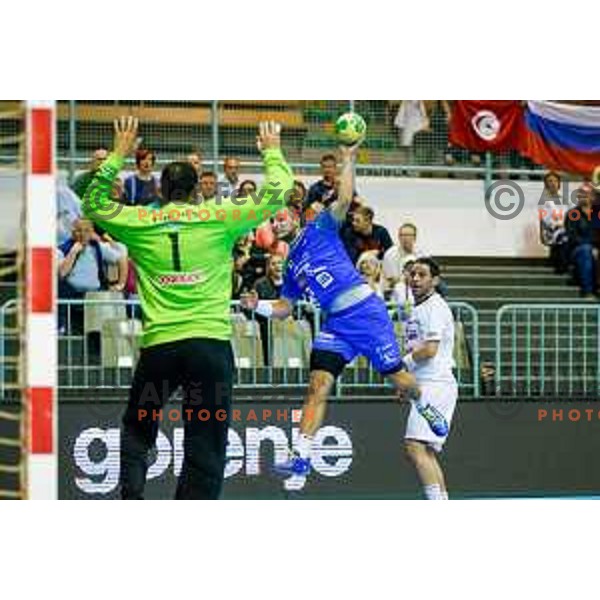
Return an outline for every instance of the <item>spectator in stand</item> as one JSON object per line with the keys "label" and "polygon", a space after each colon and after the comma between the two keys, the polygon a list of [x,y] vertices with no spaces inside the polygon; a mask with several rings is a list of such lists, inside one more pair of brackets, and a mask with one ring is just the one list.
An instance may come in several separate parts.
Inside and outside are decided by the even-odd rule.
{"label": "spectator in stand", "polygon": [[233,250],[232,288],[232,300],[239,300],[242,293],[248,292],[251,287],[248,284],[245,274],[245,269],[249,259],[249,254],[243,249],[237,246]]}
{"label": "spectator in stand", "polygon": [[[314,219],[323,208],[328,208],[337,198],[339,183],[337,175],[337,161],[335,155],[330,153],[323,155],[320,162],[322,175],[322,179],[311,185],[306,193],[302,203],[302,211],[301,224],[303,225],[308,221]],[[346,223],[348,227],[350,226],[353,212],[361,202],[354,190],[352,203],[348,209]],[[305,188],[300,182],[296,182],[299,194]]]}
{"label": "spectator in stand", "polygon": [[592,242],[597,254],[596,265],[596,280],[597,288],[600,288],[600,205],[600,167],[597,168],[592,179],[594,190],[592,206]]}
{"label": "spectator in stand", "polygon": [[241,273],[243,275],[245,285],[250,289],[256,280],[261,277],[266,273],[266,263],[267,253],[262,249],[255,245],[255,236],[254,232],[250,232],[249,234],[238,240],[235,247],[246,255],[247,259],[243,266]]}
{"label": "spectator in stand", "polygon": [[281,294],[281,290],[283,283],[283,270],[285,260],[283,256],[276,255],[270,255],[267,259],[267,271],[266,275],[255,282],[253,288],[258,294],[259,299],[270,300],[280,299]]}
{"label": "spectator in stand", "polygon": [[421,131],[429,128],[429,120],[426,109],[424,100],[401,100],[394,122],[395,127],[398,129],[399,141],[399,147],[401,155],[400,161],[405,164],[414,164],[414,139],[416,134]]}
{"label": "spectator in stand", "polygon": [[[259,279],[254,284],[253,288],[257,293],[260,300],[278,300],[281,296],[281,291],[283,284],[283,279],[284,257],[276,255],[269,255],[267,259],[267,269],[266,276]],[[270,358],[269,335],[269,320],[263,316],[259,315],[254,315],[259,324],[263,348],[263,354],[266,366],[271,364]]]}
{"label": "spectator in stand", "polygon": [[187,157],[187,162],[193,166],[199,177],[202,170],[202,164],[203,158],[201,152],[197,150],[192,150]]}
{"label": "spectator in stand", "polygon": [[556,273],[561,274],[567,272],[569,263],[569,247],[563,217],[562,200],[560,192],[561,184],[561,177],[556,173],[551,171],[544,175],[544,190],[542,196],[544,203],[539,216],[540,238],[541,243],[550,248],[550,261]]}
{"label": "spectator in stand", "polygon": [[382,274],[381,263],[377,256],[377,251],[372,250],[362,253],[357,262],[357,269],[365,279],[367,283],[373,290],[376,294],[382,298],[384,294]]}
{"label": "spectator in stand", "polygon": [[221,196],[226,197],[231,196],[235,190],[239,188],[240,181],[239,176],[240,162],[238,158],[229,156],[225,158],[223,165],[224,177],[219,182],[219,189]]}
{"label": "spectator in stand", "polygon": [[306,188],[303,182],[299,180],[294,180],[294,191],[288,202],[288,207],[292,208],[297,216],[301,215],[303,208],[307,192]]}
{"label": "spectator in stand", "polygon": [[364,205],[360,205],[354,210],[351,227],[343,228],[341,235],[348,254],[354,264],[355,264],[362,253],[369,250],[375,250],[377,253],[377,259],[382,260],[386,251],[394,245],[388,231],[385,227],[374,223],[374,211],[369,207]]}
{"label": "spectator in stand", "polygon": [[[57,254],[59,280],[58,287],[58,296],[62,299],[83,299],[86,292],[108,289],[106,270],[107,265],[119,263],[123,258],[123,245],[100,240],[95,232],[90,220],[78,219],[74,224],[72,236],[58,247]],[[61,306],[59,310],[59,328],[64,329],[67,323],[67,307]],[[79,307],[79,318],[82,314],[82,307]],[[81,324],[76,318],[76,326]]]}
{"label": "spectator in stand", "polygon": [[402,277],[394,286],[392,292],[391,299],[398,308],[398,314],[401,322],[406,323],[412,314],[414,306],[414,297],[410,283],[410,275],[413,264],[414,265],[416,258],[407,257],[403,265]]}
{"label": "spectator in stand", "polygon": [[303,205],[303,210],[307,209],[317,202],[327,207],[335,200],[336,194],[337,168],[337,160],[334,154],[330,153],[322,156],[320,162],[322,178],[310,186]]}
{"label": "spectator in stand", "polygon": [[582,299],[591,301],[596,299],[595,292],[597,287],[595,263],[598,259],[598,249],[593,246],[592,235],[593,231],[592,218],[593,187],[588,183],[584,183],[577,191],[578,203],[576,207],[568,211],[565,221],[565,226],[568,239],[571,260],[575,267],[576,275],[581,291]]}
{"label": "spectator in stand", "polygon": [[415,161],[419,164],[424,165],[439,164],[443,156],[449,154],[448,143],[448,138],[449,124],[451,117],[451,110],[449,102],[444,100],[425,100],[424,104],[426,115],[426,126],[420,131],[415,136],[414,144],[415,148]]}
{"label": "spectator in stand", "polygon": [[383,260],[383,275],[385,279],[386,289],[393,289],[394,286],[403,279],[404,266],[406,262],[427,255],[416,246],[417,232],[417,228],[413,223],[407,222],[401,225],[398,230],[398,244],[393,246],[386,251]]}
{"label": "spectator in stand", "polygon": [[107,233],[104,232],[97,238],[98,242],[107,244],[120,255],[116,263],[107,263],[106,273],[107,287],[108,291],[122,292],[126,291],[130,268],[129,263],[128,252],[126,246],[115,240]]}
{"label": "spectator in stand", "polygon": [[256,183],[252,180],[247,179],[241,182],[238,189],[236,191],[236,196],[239,198],[245,198],[250,196],[256,193],[257,189]]}
{"label": "spectator in stand", "polygon": [[81,199],[95,175],[97,171],[108,155],[108,150],[105,148],[97,148],[93,154],[89,170],[83,172],[77,176],[71,185],[71,188],[75,193]]}
{"label": "spectator in stand", "polygon": [[124,195],[126,203],[132,205],[143,205],[148,204],[156,200],[158,195],[158,184],[156,179],[153,174],[153,170],[156,160],[156,154],[152,151],[148,149],[138,149],[135,154],[136,172],[125,179],[124,186]]}
{"label": "spectator in stand", "polygon": [[72,233],[75,222],[81,218],[81,208],[80,203],[75,192],[59,179],[57,183],[56,193],[57,223],[57,246],[63,243],[71,238]]}
{"label": "spectator in stand", "polygon": [[213,200],[216,196],[217,192],[217,177],[215,173],[211,171],[204,171],[200,177],[200,193],[203,201],[206,202]]}
{"label": "spectator in stand", "polygon": [[[198,177],[199,182],[202,170],[202,162],[203,158],[201,152],[197,150],[192,150],[188,155],[186,159],[188,163],[192,165]],[[194,194],[194,197],[197,202],[199,192],[197,187]]]}

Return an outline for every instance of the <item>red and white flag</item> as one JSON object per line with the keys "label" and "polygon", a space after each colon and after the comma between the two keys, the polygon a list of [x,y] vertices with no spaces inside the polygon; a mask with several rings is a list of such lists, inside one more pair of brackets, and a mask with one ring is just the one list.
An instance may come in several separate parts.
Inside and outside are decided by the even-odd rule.
{"label": "red and white flag", "polygon": [[520,101],[494,101],[471,100],[467,101],[456,101],[453,108],[450,129],[449,139],[451,144],[477,152],[490,151],[503,151],[515,149],[519,150],[520,140],[524,132],[524,107]]}

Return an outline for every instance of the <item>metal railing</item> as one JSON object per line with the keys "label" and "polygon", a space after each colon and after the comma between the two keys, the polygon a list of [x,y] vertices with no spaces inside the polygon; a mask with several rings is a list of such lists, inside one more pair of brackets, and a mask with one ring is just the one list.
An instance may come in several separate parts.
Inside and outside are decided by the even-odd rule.
{"label": "metal railing", "polygon": [[[126,388],[130,385],[141,342],[142,328],[137,300],[109,299],[58,300],[59,324],[62,328],[59,338],[58,384],[60,389]],[[319,333],[321,324],[321,311],[311,303],[299,303],[294,310],[294,315],[285,321],[267,320],[241,309],[238,301],[231,304],[233,333],[232,340],[236,362],[236,388],[244,390],[259,388],[290,388],[296,386],[305,386],[308,381],[310,348],[312,341]],[[456,374],[463,396],[479,396],[479,323],[477,311],[467,303],[450,303],[457,323],[457,341],[464,347],[457,361]],[[362,359],[358,358],[344,371],[335,392],[338,396],[367,388],[373,389],[383,385],[383,379]],[[8,338],[3,327],[0,338],[0,347],[4,347]],[[397,336],[402,340],[402,324],[396,321]],[[7,320],[4,306],[1,313],[3,326]],[[390,315],[394,314],[396,308],[389,304]]]}
{"label": "metal railing", "polygon": [[205,168],[222,173],[222,160],[227,156],[237,156],[241,162],[241,172],[255,173],[260,164],[256,162],[255,134],[256,124],[264,118],[279,119],[283,124],[283,142],[289,162],[297,174],[317,175],[320,156],[336,148],[334,124],[337,117],[345,111],[355,110],[366,118],[369,133],[357,156],[357,174],[362,175],[419,175],[478,177],[490,182],[494,173],[500,172],[517,176],[539,175],[540,169],[514,153],[485,154],[479,155],[448,146],[448,122],[441,115],[440,101],[427,101],[431,115],[431,129],[417,133],[408,147],[401,141],[395,118],[401,101],[376,100],[252,101],[214,100],[210,101],[72,101],[58,102],[58,159],[60,168],[68,171],[70,181],[78,170],[88,168],[93,150],[111,143],[112,137],[111,118],[120,113],[140,115],[144,145],[158,152],[158,166],[171,160],[180,159],[196,149],[202,152]]}
{"label": "metal railing", "polygon": [[500,308],[496,316],[496,389],[503,395],[514,395],[554,397],[600,397],[600,306],[579,304],[510,304]]}
{"label": "metal railing", "polygon": [[[580,304],[512,304],[500,307],[495,318],[494,396],[530,397],[600,397],[600,306]],[[61,300],[58,305],[66,309],[66,331],[59,336],[59,387],[63,389],[110,388],[123,389],[129,387],[141,340],[141,325],[134,311],[140,310],[136,300]],[[307,385],[310,344],[319,331],[322,316],[317,308],[308,303],[297,305],[293,319],[286,322],[268,321],[242,310],[238,302],[232,302],[233,343],[236,360],[236,388],[246,390],[271,387],[281,389]],[[480,368],[479,313],[472,305],[460,302],[450,302],[458,326],[455,347],[456,373],[463,397],[481,397]],[[0,398],[18,387],[17,353],[19,338],[14,324],[17,308],[15,299],[0,306]],[[358,358],[344,372],[335,391],[338,396],[375,389],[384,383],[363,359]],[[400,338],[400,325],[395,324]]]}

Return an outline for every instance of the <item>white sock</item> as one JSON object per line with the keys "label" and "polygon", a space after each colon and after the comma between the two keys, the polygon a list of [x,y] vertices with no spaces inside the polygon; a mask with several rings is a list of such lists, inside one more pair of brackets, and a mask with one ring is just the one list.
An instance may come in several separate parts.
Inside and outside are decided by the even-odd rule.
{"label": "white sock", "polygon": [[449,500],[448,492],[447,491],[443,491],[442,493],[441,491],[442,496],[442,500]]}
{"label": "white sock", "polygon": [[440,484],[430,484],[424,486],[424,493],[427,500],[444,500],[443,493],[439,485]]}
{"label": "white sock", "polygon": [[299,433],[299,434],[296,446],[296,450],[301,458],[305,459],[309,458],[311,449],[312,441],[312,437],[309,436],[303,433]]}

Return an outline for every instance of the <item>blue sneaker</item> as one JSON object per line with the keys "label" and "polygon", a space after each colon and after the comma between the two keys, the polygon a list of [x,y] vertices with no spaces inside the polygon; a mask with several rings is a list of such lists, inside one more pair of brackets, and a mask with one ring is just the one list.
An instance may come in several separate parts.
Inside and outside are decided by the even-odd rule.
{"label": "blue sneaker", "polygon": [[447,437],[449,429],[447,422],[444,416],[435,407],[430,404],[423,406],[416,403],[417,412],[428,422],[429,426],[433,433],[439,437]]}
{"label": "blue sneaker", "polygon": [[286,462],[275,464],[273,468],[274,472],[279,475],[287,477],[295,475],[302,476],[308,475],[311,469],[310,459],[304,459],[297,455],[292,455]]}

